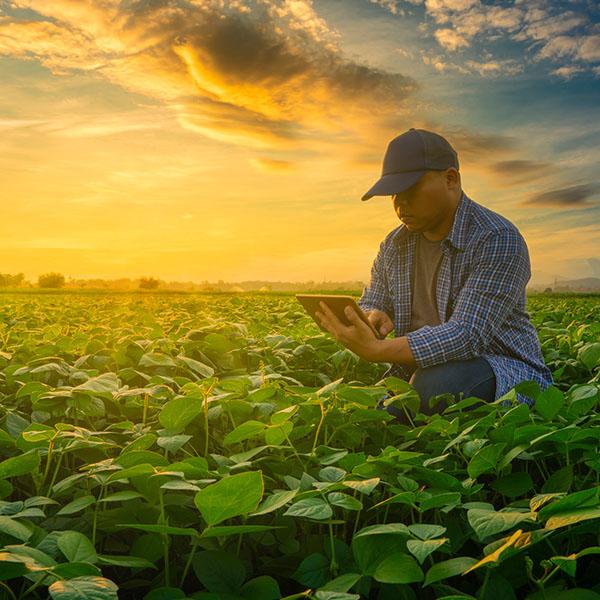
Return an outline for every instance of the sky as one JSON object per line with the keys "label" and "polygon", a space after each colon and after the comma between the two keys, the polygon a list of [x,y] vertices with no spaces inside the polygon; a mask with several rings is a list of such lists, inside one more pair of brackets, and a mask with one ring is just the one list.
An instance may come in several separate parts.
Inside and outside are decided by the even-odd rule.
{"label": "sky", "polygon": [[23,272],[29,280],[53,270],[74,278],[155,276],[165,280],[367,281],[382,238],[399,225],[390,197],[360,198],[380,176],[388,142],[413,126],[443,135],[457,151],[463,191],[473,200],[506,217],[519,228],[529,248],[533,285],[561,278],[600,277],[600,5],[593,1],[355,0],[0,0],[0,273]]}

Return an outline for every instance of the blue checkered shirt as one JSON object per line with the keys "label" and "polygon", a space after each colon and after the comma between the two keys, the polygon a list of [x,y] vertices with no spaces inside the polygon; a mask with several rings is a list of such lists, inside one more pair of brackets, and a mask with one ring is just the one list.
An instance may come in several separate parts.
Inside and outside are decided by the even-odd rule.
{"label": "blue checkered shirt", "polygon": [[[409,231],[403,224],[391,231],[382,242],[372,267],[370,284],[364,289],[358,304],[363,310],[378,309],[386,312],[394,323],[396,337],[406,336],[418,369],[455,360],[463,360],[481,356],[487,359],[496,377],[496,400],[523,380],[535,380],[543,390],[553,383],[552,374],[544,362],[537,333],[526,311],[525,287],[531,276],[528,248],[517,227],[504,217],[472,200],[463,192],[457,208],[451,230],[442,243],[442,256],[437,278],[436,291],[439,325],[426,325],[414,331],[408,331],[411,319],[411,285],[413,261],[418,233]],[[400,363],[392,363],[383,376],[395,375],[408,381],[411,372]],[[531,405],[533,400],[517,392],[517,401]]]}

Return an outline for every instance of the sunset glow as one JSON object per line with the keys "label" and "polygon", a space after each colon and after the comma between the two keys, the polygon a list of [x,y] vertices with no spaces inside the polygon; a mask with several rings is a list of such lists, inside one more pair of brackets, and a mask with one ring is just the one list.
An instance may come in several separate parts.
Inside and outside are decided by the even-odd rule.
{"label": "sunset glow", "polygon": [[3,272],[22,272],[33,281],[41,272],[58,271],[75,278],[156,276],[167,280],[366,280],[381,239],[399,223],[389,197],[359,198],[380,177],[382,157],[390,139],[413,126],[444,134],[458,152],[463,189],[471,198],[512,220],[524,235],[530,251],[534,284],[555,278],[600,277],[600,219],[599,140],[600,43],[598,11],[585,2],[451,2],[447,0],[235,0],[186,0],[132,3],[115,0],[0,0],[0,181]]}

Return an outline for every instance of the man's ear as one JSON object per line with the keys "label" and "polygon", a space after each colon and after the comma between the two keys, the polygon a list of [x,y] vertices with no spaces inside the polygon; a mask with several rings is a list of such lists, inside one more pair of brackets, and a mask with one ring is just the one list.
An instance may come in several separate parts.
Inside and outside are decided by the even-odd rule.
{"label": "man's ear", "polygon": [[453,167],[449,167],[449,168],[442,172],[447,189],[452,190],[460,188],[461,184],[460,179],[460,175],[457,169]]}

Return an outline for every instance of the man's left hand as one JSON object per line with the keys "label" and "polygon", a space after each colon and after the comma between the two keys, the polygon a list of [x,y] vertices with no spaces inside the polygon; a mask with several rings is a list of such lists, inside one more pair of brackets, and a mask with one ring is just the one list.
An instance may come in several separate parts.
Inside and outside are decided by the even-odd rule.
{"label": "man's left hand", "polygon": [[328,306],[322,300],[318,303],[321,308],[314,313],[321,324],[326,329],[341,343],[361,358],[368,361],[375,362],[379,361],[379,356],[381,341],[377,338],[372,330],[358,315],[349,305],[345,309],[346,318],[350,321],[350,325],[343,324]]}

